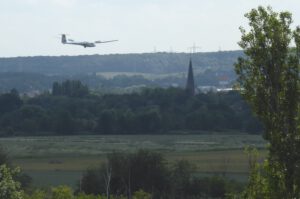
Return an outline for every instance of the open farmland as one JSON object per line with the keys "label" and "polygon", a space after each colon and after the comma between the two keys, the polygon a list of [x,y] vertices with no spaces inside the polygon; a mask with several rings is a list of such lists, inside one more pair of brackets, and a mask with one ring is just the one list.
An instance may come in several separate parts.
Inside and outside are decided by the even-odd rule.
{"label": "open farmland", "polygon": [[74,186],[79,179],[81,174],[85,169],[99,165],[105,160],[106,154],[114,151],[133,152],[139,149],[147,149],[154,150],[163,154],[170,164],[176,160],[185,159],[190,161],[196,165],[197,172],[202,175],[216,173],[226,175],[245,175],[248,170],[248,163],[247,156],[244,152],[245,146],[253,146],[262,150],[260,154],[264,157],[265,153],[264,148],[266,144],[263,140],[260,135],[236,134],[230,134],[224,135],[212,133],[203,135],[131,135],[97,136],[79,136],[23,137],[1,138],[0,143],[6,150],[11,158],[13,163],[19,166],[34,179],[34,184],[42,185],[49,185],[66,184]]}

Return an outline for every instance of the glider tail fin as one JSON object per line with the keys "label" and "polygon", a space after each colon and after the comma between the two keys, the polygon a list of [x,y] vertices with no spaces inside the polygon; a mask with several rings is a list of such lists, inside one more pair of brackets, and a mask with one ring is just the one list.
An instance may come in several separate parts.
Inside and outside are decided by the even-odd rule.
{"label": "glider tail fin", "polygon": [[67,42],[66,36],[67,35],[63,34],[61,36],[61,42],[64,44],[68,43]]}

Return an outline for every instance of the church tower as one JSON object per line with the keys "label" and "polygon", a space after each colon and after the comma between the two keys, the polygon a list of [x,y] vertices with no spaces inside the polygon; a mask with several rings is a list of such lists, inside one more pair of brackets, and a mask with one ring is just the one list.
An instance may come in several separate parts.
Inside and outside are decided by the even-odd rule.
{"label": "church tower", "polygon": [[187,92],[190,96],[194,96],[195,94],[195,90],[194,77],[193,73],[192,62],[191,57],[190,59],[188,73],[187,81],[186,86],[186,90]]}

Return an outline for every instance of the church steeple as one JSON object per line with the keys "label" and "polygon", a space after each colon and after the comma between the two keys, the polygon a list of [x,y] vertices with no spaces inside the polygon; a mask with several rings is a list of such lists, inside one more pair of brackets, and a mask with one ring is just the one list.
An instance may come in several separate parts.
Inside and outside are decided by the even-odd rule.
{"label": "church steeple", "polygon": [[188,74],[186,88],[187,93],[192,96],[195,95],[195,89],[194,78],[192,64],[192,60],[190,57],[189,65]]}

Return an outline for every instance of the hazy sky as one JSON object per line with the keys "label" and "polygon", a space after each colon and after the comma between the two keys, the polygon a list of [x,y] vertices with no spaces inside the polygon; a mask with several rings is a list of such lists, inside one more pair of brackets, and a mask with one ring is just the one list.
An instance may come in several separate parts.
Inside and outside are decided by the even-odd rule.
{"label": "hazy sky", "polygon": [[[271,5],[275,11],[287,10],[293,13],[294,25],[300,25],[300,0],[294,0],[194,0],[0,0],[0,21],[1,27],[0,36],[0,57],[48,55],[108,54],[115,53],[137,53],[159,51],[188,52],[187,48],[195,43],[202,48],[198,51],[234,50],[239,49],[237,43],[240,38],[239,26],[247,27],[247,22],[243,14],[260,5]],[[84,48],[80,46],[62,45],[57,37],[61,33],[68,33],[72,39],[90,41],[116,39],[120,42],[101,44],[94,48]]]}

